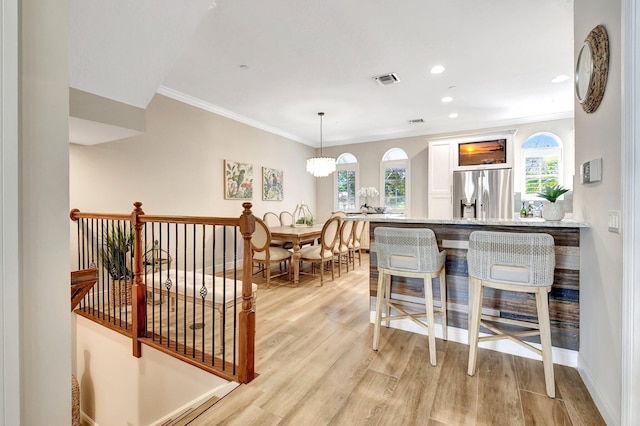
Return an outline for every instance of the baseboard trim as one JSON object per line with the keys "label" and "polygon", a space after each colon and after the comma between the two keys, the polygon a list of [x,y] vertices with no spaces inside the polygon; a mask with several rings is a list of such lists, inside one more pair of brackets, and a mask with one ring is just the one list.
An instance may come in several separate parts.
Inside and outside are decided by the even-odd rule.
{"label": "baseboard trim", "polygon": [[[213,389],[185,404],[150,424],[149,426],[156,426],[164,424],[174,418],[178,417],[188,410],[195,409],[205,402],[214,397],[222,398],[239,386],[239,383],[235,382],[228,382]],[[86,424],[90,426],[100,426],[97,422],[81,410],[82,424]]]}
{"label": "baseboard trim", "polygon": [[[505,340],[480,342],[479,347],[510,354],[532,359],[541,360],[541,357],[515,343]],[[553,347],[552,352],[553,362],[557,364],[578,368],[578,352],[573,350],[562,348]],[[408,319],[402,319],[400,320],[392,320],[390,326],[392,328],[403,330],[425,335],[427,334],[426,330]],[[467,330],[449,326],[447,329],[448,333],[448,340],[464,344],[468,344],[468,334]],[[437,338],[442,338],[442,327],[440,323],[435,323],[435,334]],[[370,322],[375,323],[375,311],[370,311]],[[532,345],[540,348],[539,344],[532,343]],[[481,332],[481,336],[488,335]]]}
{"label": "baseboard trim", "polygon": [[222,398],[237,387],[240,384],[236,382],[228,382],[194,399],[152,423],[148,426],[157,426],[162,425],[173,419],[177,418],[187,411],[195,409],[210,399],[214,397]]}
{"label": "baseboard trim", "polygon": [[607,425],[616,426],[621,424],[621,420],[619,416],[616,416],[616,411],[611,408],[595,383],[589,367],[586,363],[581,355],[578,355],[578,371],[594,402],[601,414]]}

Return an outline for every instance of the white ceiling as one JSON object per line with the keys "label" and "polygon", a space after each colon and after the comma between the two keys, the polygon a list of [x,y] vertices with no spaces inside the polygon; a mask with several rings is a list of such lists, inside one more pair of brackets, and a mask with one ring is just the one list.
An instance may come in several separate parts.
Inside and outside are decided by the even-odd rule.
{"label": "white ceiling", "polygon": [[[333,145],[451,131],[458,131],[573,116],[573,80],[555,84],[550,81],[560,74],[573,75],[573,0],[348,0],[216,0],[70,0],[70,87],[146,109],[156,91],[313,146],[319,146],[319,110],[324,112],[323,145]],[[394,85],[380,86],[371,77],[393,72],[402,80]],[[439,63],[447,68],[441,75],[432,75],[428,70]],[[409,120],[423,118],[424,124],[409,124]],[[455,98],[451,103],[440,102],[445,95]],[[447,118],[452,111],[460,115],[455,119]]]}

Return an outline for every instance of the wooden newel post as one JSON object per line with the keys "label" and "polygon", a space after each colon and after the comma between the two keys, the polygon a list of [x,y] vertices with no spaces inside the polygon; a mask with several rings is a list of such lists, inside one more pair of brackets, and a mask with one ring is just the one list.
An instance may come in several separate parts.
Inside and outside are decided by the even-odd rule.
{"label": "wooden newel post", "polygon": [[255,217],[251,210],[252,204],[248,202],[243,203],[244,210],[241,216],[239,225],[244,241],[242,277],[242,310],[239,317],[239,330],[238,381],[241,383],[248,383],[254,379],[255,375],[254,367],[255,357],[255,311],[253,307],[252,268],[252,261],[251,238],[255,230]]}
{"label": "wooden newel post", "polygon": [[143,263],[143,251],[142,232],[143,224],[139,219],[140,215],[144,215],[141,202],[135,202],[133,211],[131,215],[131,223],[134,229],[134,260],[133,264],[134,280],[132,288],[132,330],[133,356],[138,358],[141,357],[141,344],[138,338],[145,337],[146,319],[146,291],[145,284],[142,279]]}

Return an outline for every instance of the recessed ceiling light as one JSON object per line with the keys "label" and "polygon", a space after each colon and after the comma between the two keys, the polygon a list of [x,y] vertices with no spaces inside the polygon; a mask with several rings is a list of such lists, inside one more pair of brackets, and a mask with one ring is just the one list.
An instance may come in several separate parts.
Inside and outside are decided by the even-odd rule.
{"label": "recessed ceiling light", "polygon": [[452,113],[448,115],[448,118],[453,119],[458,118],[458,114],[456,113]]}
{"label": "recessed ceiling light", "polygon": [[445,71],[445,67],[441,65],[437,65],[433,67],[432,67],[430,71],[433,74],[439,74]]}
{"label": "recessed ceiling light", "polygon": [[446,103],[452,102],[453,100],[453,98],[449,96],[446,96],[441,99],[441,102]]}
{"label": "recessed ceiling light", "polygon": [[567,81],[570,77],[566,75],[559,75],[557,76],[550,81],[553,83],[559,83]]}

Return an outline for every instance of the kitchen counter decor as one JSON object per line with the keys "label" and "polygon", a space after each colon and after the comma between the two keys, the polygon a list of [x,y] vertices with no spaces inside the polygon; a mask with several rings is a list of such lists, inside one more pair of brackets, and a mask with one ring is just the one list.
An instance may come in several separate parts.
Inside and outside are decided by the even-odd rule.
{"label": "kitchen counter decor", "polygon": [[543,202],[542,211],[542,217],[548,221],[559,221],[563,219],[565,215],[563,203],[557,199],[570,190],[568,189],[556,184],[557,185],[546,185],[541,192],[536,195],[546,200]]}

